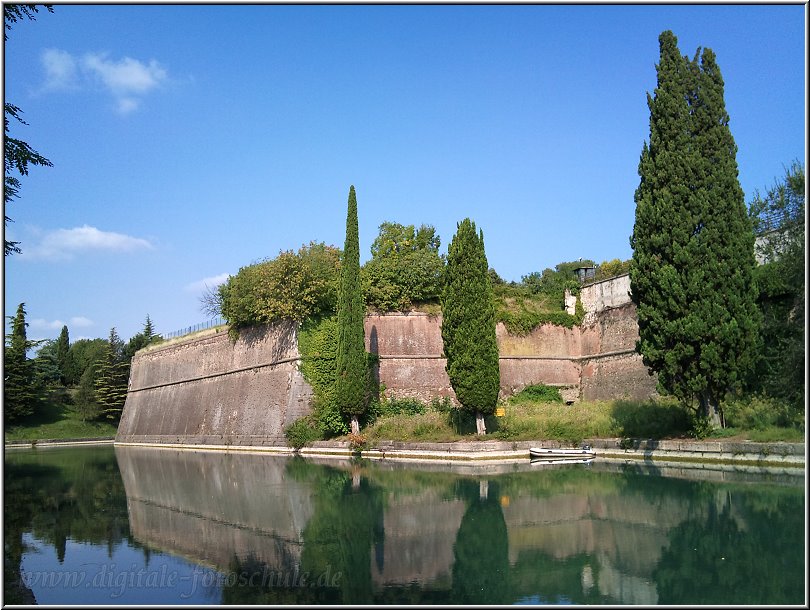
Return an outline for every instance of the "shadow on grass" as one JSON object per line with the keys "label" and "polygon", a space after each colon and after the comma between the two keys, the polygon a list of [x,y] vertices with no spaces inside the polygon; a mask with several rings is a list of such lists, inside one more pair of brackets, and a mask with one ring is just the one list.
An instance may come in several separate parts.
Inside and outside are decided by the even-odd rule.
{"label": "shadow on grass", "polygon": [[52,400],[48,400],[37,406],[35,413],[16,422],[9,427],[35,427],[43,425],[53,424],[69,419],[68,410],[72,407],[62,401]]}
{"label": "shadow on grass", "polygon": [[626,400],[616,400],[613,405],[611,417],[613,423],[623,437],[659,439],[683,436],[690,430],[691,426],[690,414],[680,405],[672,403],[664,403],[655,401],[641,402]]}

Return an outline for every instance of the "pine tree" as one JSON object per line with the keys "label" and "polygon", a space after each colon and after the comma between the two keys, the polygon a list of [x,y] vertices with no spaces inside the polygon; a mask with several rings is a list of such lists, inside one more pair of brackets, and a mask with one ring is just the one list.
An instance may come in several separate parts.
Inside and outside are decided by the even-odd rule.
{"label": "pine tree", "polygon": [[80,415],[83,421],[90,421],[99,418],[101,411],[96,392],[97,370],[97,363],[91,363],[84,371],[81,376],[76,393],[75,398],[76,409]]}
{"label": "pine tree", "polygon": [[658,374],[659,389],[690,405],[697,399],[700,413],[715,425],[722,425],[720,402],[730,390],[736,389],[753,362],[756,347],[757,319],[753,281],[753,235],[737,177],[736,146],[730,132],[723,97],[723,82],[710,49],[704,51],[700,64],[680,55],[675,35],[668,30],[660,35],[660,61],[657,67],[658,81],[654,97],[647,95],[650,112],[650,142],[644,144],[639,165],[640,183],[635,195],[636,217],[631,243],[634,251],[630,272],[632,301],[636,304],[639,324],[638,349],[646,366]]}
{"label": "pine tree", "polygon": [[445,356],[447,360],[446,368],[451,384],[462,407],[475,413],[478,434],[486,434],[483,416],[494,412],[500,387],[499,356],[495,330],[496,326],[493,294],[484,247],[483,234],[480,230],[477,235],[475,224],[468,218],[458,224],[457,232],[448,248],[445,288],[442,297],[442,336]]}
{"label": "pine tree", "polygon": [[33,362],[27,358],[27,353],[34,343],[27,340],[25,314],[25,304],[20,302],[15,317],[8,316],[12,321],[12,329],[11,334],[6,336],[4,355],[4,414],[6,422],[16,422],[33,414],[38,402]]}
{"label": "pine tree", "polygon": [[56,361],[57,366],[60,372],[60,380],[63,385],[66,385],[66,374],[69,349],[70,345],[68,327],[64,325],[57,340],[55,349]]}
{"label": "pine tree", "polygon": [[114,421],[119,421],[126,398],[129,369],[129,364],[124,357],[123,353],[124,345],[113,326],[110,333],[104,356],[97,364],[95,373],[95,394],[102,415],[107,419]]}
{"label": "pine tree", "polygon": [[124,359],[129,363],[137,351],[151,344],[162,341],[162,338],[154,333],[154,327],[148,313],[144,325],[143,330],[132,337],[123,349],[123,353]]}
{"label": "pine tree", "polygon": [[355,189],[352,184],[349,191],[344,252],[341,266],[337,308],[338,328],[338,339],[336,365],[335,400],[341,412],[351,417],[352,434],[359,434],[359,425],[358,416],[365,413],[368,401],[369,375],[368,363],[365,349],[364,328],[365,308],[360,283],[358,215]]}

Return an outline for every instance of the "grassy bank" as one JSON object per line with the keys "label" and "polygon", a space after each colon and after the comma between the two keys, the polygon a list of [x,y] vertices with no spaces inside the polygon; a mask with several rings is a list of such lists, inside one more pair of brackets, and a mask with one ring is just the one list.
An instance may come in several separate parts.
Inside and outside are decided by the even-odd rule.
{"label": "grassy bank", "polygon": [[28,441],[48,439],[98,438],[115,437],[117,427],[109,422],[83,422],[80,416],[67,405],[50,404],[43,411],[25,421],[15,425],[7,426],[4,432],[4,441]]}
{"label": "grassy bank", "polygon": [[[487,417],[487,440],[557,440],[575,445],[589,438],[645,438],[660,439],[693,437],[690,414],[675,402],[671,400],[582,402],[570,405],[518,395],[501,403],[504,415]],[[361,433],[368,443],[385,440],[435,442],[451,442],[474,437],[475,427],[473,416],[456,410],[434,404],[425,406],[421,413],[411,407],[408,413],[385,413],[385,406],[382,414],[370,425]],[[733,427],[715,431],[707,438],[720,438],[770,442],[779,441],[804,442],[804,431],[798,428],[762,425],[755,428]]]}

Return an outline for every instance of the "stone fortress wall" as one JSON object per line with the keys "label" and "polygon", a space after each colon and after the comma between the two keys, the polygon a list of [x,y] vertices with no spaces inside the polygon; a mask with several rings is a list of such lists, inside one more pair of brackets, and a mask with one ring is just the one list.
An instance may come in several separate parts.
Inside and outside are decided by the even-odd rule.
{"label": "stone fortress wall", "polygon": [[[300,356],[297,346],[297,326],[291,322],[250,329],[233,342],[224,331],[208,330],[183,340],[146,348],[133,357],[127,399],[115,441],[160,444],[285,446],[284,428],[311,410],[312,389],[299,371]],[[500,322],[496,330],[500,352],[501,396],[508,396],[531,384],[557,385],[568,402],[622,398],[643,399],[655,395],[655,378],[650,375],[633,349],[638,335],[635,308],[628,296],[630,278],[626,275],[584,286],[580,295],[586,314],[582,326],[569,329],[545,323],[526,336],[512,336]],[[366,316],[365,325],[367,349],[379,355],[379,375],[387,396],[430,399],[436,396],[454,397],[442,355],[441,316],[412,312]]]}

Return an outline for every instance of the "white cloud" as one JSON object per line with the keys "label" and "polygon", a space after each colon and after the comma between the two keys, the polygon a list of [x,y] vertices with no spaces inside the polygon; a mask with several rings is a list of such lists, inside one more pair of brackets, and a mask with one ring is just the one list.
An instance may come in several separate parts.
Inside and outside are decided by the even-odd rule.
{"label": "white cloud", "polygon": [[54,90],[69,89],[77,87],[79,77],[77,63],[75,59],[67,52],[59,49],[47,49],[43,51],[41,59],[46,72],[45,83],[42,89],[49,90]]}
{"label": "white cloud", "polygon": [[132,98],[119,98],[117,101],[117,108],[119,113],[123,115],[128,114],[138,108],[140,104],[139,100]]}
{"label": "white cloud", "polygon": [[168,80],[168,72],[160,63],[153,59],[146,63],[129,57],[124,57],[119,60],[110,59],[106,53],[87,53],[79,59],[63,49],[46,49],[40,58],[45,71],[45,81],[42,87],[43,91],[90,87],[93,81],[100,83],[103,88],[112,95],[116,103],[116,109],[121,114],[127,114],[134,111],[140,106],[143,96],[160,86]]}
{"label": "white cloud", "polygon": [[67,325],[69,329],[73,327],[88,327],[94,325],[93,321],[83,316],[75,316],[70,318],[70,320],[67,324],[61,320],[58,319],[51,321],[39,318],[30,319],[28,322],[30,328],[34,330],[61,330],[63,326]]}
{"label": "white cloud", "polygon": [[52,330],[56,329],[60,330],[65,324],[61,320],[57,320],[49,321],[39,318],[35,318],[28,321],[29,328],[33,330]]}
{"label": "white cloud", "polygon": [[226,282],[230,274],[226,273],[223,273],[218,275],[206,278],[190,283],[185,286],[185,290],[192,292],[197,292],[205,290],[210,287],[214,287]]}
{"label": "white cloud", "polygon": [[57,260],[71,260],[75,254],[85,251],[96,251],[129,252],[142,249],[152,249],[152,244],[146,240],[118,233],[102,231],[94,227],[85,226],[69,229],[58,229],[45,234],[41,237],[40,242],[31,247],[27,248],[18,256],[22,259]]}
{"label": "white cloud", "polygon": [[108,60],[105,54],[88,54],[83,57],[82,64],[84,68],[98,77],[102,82],[114,95],[123,97],[134,94],[143,94],[160,85],[167,77],[166,70],[157,62],[153,60],[146,64],[134,59],[126,57],[118,61]]}

